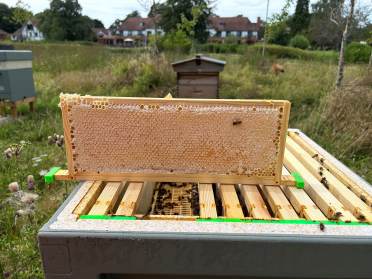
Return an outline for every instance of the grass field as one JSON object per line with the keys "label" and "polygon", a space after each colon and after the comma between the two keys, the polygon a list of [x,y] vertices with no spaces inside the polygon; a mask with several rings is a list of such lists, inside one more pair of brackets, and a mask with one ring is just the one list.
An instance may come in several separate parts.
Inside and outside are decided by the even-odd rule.
{"label": "grass field", "polygon": [[[12,278],[42,278],[41,262],[36,239],[37,231],[56,209],[74,186],[70,183],[58,183],[49,188],[44,185],[40,172],[54,166],[65,166],[64,148],[48,144],[48,136],[63,133],[58,102],[59,92],[66,92],[95,95],[132,96],[151,96],[162,97],[171,92],[175,92],[176,79],[169,62],[188,56],[183,54],[167,53],[155,58],[143,50],[131,50],[109,49],[93,45],[61,44],[21,44],[16,47],[22,49],[32,49],[34,56],[34,77],[38,98],[35,114],[29,114],[27,107],[21,107],[20,112],[24,115],[17,120],[0,126],[0,153],[13,144],[28,140],[31,144],[25,146],[21,154],[16,158],[7,159],[1,153],[0,162],[0,272]],[[283,59],[273,55],[265,59],[261,58],[256,48],[248,48],[236,54],[213,54],[214,57],[228,61],[222,74],[220,94],[224,98],[254,98],[287,99],[293,102],[289,126],[301,129],[341,160],[370,182],[372,181],[372,77],[366,75],[366,65],[348,65],[346,69],[346,87],[338,93],[333,91],[336,67],[336,62],[327,55],[318,52],[315,60],[308,53],[305,59]],[[15,223],[15,213],[21,206],[7,203],[10,196],[7,185],[15,180],[20,183],[22,189],[26,189],[26,176],[34,175],[36,182],[36,193],[40,196],[33,216],[18,216]],[[273,62],[284,64],[285,74],[276,76],[271,73],[270,68]]]}

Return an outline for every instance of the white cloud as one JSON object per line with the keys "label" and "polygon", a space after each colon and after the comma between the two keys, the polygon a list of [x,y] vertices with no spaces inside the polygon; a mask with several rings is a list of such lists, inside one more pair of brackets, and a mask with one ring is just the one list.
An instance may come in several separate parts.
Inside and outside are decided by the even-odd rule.
{"label": "white cloud", "polygon": [[[139,3],[147,0],[137,1],[139,0],[79,0],[79,2],[83,8],[83,13],[91,17],[100,19],[105,25],[107,27],[118,18],[125,18],[123,17],[134,10],[139,10],[144,17],[148,13]],[[235,16],[241,14],[249,17],[254,22],[258,16],[264,19],[266,11],[266,0],[216,0],[214,13],[223,16]],[[27,4],[34,13],[40,12],[49,7],[49,0],[23,0],[23,2]],[[269,15],[280,12],[286,0],[271,0],[270,3]],[[16,4],[17,0],[0,0],[8,5],[13,6]],[[358,2],[371,5],[371,0],[361,0]],[[311,3],[318,2],[315,0],[311,0]]]}

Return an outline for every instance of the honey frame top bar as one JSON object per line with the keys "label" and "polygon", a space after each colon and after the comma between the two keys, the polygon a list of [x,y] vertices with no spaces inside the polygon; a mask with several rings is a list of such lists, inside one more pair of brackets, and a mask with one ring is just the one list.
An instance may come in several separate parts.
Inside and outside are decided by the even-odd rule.
{"label": "honey frame top bar", "polygon": [[68,169],[70,177],[77,180],[140,181],[194,181],[208,183],[216,182],[227,183],[253,183],[280,184],[285,143],[290,107],[289,101],[273,100],[175,99],[151,98],[133,98],[82,96],[75,94],[61,94],[60,98],[66,146]]}

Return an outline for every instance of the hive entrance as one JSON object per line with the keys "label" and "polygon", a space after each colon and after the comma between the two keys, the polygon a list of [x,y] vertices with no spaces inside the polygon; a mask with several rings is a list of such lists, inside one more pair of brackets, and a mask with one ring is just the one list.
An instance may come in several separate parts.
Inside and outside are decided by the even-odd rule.
{"label": "hive entrance", "polygon": [[64,123],[69,172],[76,179],[110,179],[114,177],[132,179],[138,178],[162,181],[190,181],[189,178],[197,176],[197,182],[217,182],[225,178],[229,181],[234,178],[242,182],[251,182],[280,183],[281,170],[289,110],[289,103],[285,101],[210,100],[109,98],[61,94],[61,105]]}

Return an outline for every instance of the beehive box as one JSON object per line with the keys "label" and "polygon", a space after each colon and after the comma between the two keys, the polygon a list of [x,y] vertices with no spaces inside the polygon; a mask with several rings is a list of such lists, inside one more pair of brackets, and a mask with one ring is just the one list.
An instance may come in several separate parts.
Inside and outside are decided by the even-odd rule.
{"label": "beehive box", "polygon": [[0,101],[5,100],[9,101],[14,102],[22,100],[29,98],[33,98],[36,96],[34,86],[32,71],[32,51],[26,51],[3,50],[0,53]]}
{"label": "beehive box", "polygon": [[[75,132],[81,123],[75,117],[88,110],[82,119],[96,118],[89,110],[102,115],[102,110],[129,110],[122,103],[128,103],[127,99],[109,100],[99,103],[90,101],[103,101],[92,97],[82,98],[75,96],[60,105],[69,115],[64,115],[67,145],[71,144],[69,170],[58,174],[59,178],[84,178],[88,171],[93,179],[81,183],[39,233],[39,240],[46,278],[206,278],[216,276],[224,278],[369,278],[372,273],[372,238],[371,215],[372,193],[371,186],[297,129],[280,134],[284,153],[281,159],[280,148],[272,153],[277,155],[276,161],[280,166],[280,175],[262,176],[257,172],[253,174],[245,171],[258,162],[237,161],[244,171],[224,174],[213,164],[204,169],[204,175],[200,176],[198,170],[180,168],[180,162],[172,152],[168,153],[172,158],[173,172],[164,164],[154,172],[148,167],[140,170],[145,180],[124,161],[119,172],[94,165],[83,165],[85,155],[81,153],[79,140],[85,136]],[[159,108],[153,107],[154,100],[147,101],[135,99],[129,102],[150,113],[172,104],[178,106],[182,103],[183,112],[192,101],[157,101]],[[298,173],[304,180],[304,189],[288,186],[283,178],[291,173]],[[251,121],[240,114],[229,119],[225,128],[239,129],[241,124],[248,125]],[[85,132],[92,136],[86,139],[97,143],[95,126],[102,128],[102,123],[93,122]],[[271,134],[263,133],[261,139],[263,148],[271,146],[263,140]],[[117,135],[127,141],[121,131],[129,133],[128,128],[121,128]],[[252,103],[237,103],[239,108],[243,105],[246,112]],[[111,149],[121,150],[120,144],[116,147],[105,141]],[[102,160],[96,153],[90,153],[93,159]],[[192,156],[183,156],[180,160],[196,159]],[[120,103],[119,108],[110,107],[116,102]],[[278,111],[286,103],[278,102]],[[231,165],[226,165],[227,169],[237,169]],[[76,159],[83,155],[83,162]],[[233,125],[234,120],[242,123]],[[218,106],[226,105],[224,100]],[[129,153],[117,152],[123,156]],[[132,129],[141,121],[137,120]]]}

